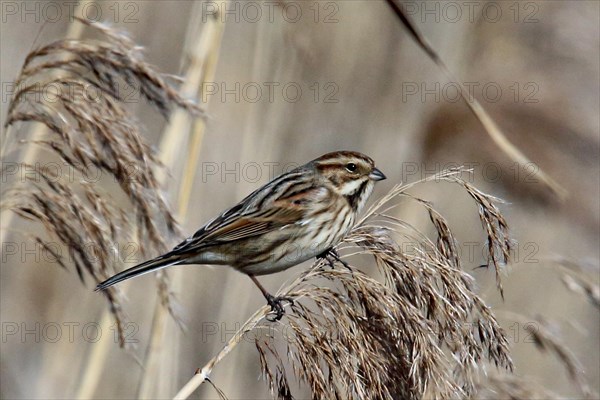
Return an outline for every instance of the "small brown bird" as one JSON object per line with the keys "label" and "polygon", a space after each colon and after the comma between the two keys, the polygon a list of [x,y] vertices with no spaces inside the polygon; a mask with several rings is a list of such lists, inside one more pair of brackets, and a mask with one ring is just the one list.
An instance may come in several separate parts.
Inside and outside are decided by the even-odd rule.
{"label": "small brown bird", "polygon": [[190,237],[165,254],[119,273],[99,284],[95,290],[102,290],[124,280],[173,265],[194,264],[228,265],[248,275],[259,288],[276,314],[275,320],[281,319],[284,311],[280,301],[291,299],[274,297],[264,289],[254,276],[274,273],[287,269],[313,257],[331,258],[341,261],[333,249],[351,229],[358,214],[366,203],[373,189],[375,182],[386,178],[382,172],[376,168],[372,159],[358,152],[340,151],[326,154],[308,163],[278,177],[252,193],[240,202],[209,222]]}

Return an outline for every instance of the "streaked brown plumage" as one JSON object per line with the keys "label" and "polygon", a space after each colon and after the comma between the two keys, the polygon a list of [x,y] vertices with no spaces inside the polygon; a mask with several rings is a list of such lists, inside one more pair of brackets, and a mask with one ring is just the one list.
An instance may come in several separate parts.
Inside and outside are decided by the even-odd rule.
{"label": "streaked brown plumage", "polygon": [[264,294],[279,319],[284,312],[279,300],[270,295],[258,282],[254,276],[275,273],[296,265],[313,257],[327,255],[337,245],[353,226],[356,217],[366,203],[373,189],[375,181],[385,179],[385,175],[376,168],[372,159],[360,153],[347,151],[340,151],[327,154],[276,178],[252,193],[239,203],[209,222],[190,237],[165,254],[117,274],[98,285],[96,290],[102,290],[126,279],[173,265],[194,264],[228,265],[250,276]]}

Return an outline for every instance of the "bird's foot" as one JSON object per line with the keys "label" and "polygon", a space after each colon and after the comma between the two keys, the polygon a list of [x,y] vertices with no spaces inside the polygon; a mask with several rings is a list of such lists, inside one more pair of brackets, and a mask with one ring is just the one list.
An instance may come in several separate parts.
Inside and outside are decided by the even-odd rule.
{"label": "bird's foot", "polygon": [[317,259],[322,260],[332,269],[334,269],[334,261],[330,255],[330,251],[332,251],[332,249],[328,249],[322,253],[318,255],[317,254]]}
{"label": "bird's foot", "polygon": [[268,305],[271,307],[271,312],[267,315],[266,319],[271,322],[279,321],[285,313],[284,305],[282,304],[284,301],[288,303],[293,306],[294,302],[293,298],[284,296],[280,296],[276,297],[268,293],[265,297],[266,297]]}
{"label": "bird's foot", "polygon": [[322,259],[326,261],[330,268],[334,269],[334,262],[336,261],[340,262],[343,266],[349,270],[351,270],[351,268],[348,263],[341,259],[339,255],[335,249],[332,248],[325,251],[316,257],[319,259]]}

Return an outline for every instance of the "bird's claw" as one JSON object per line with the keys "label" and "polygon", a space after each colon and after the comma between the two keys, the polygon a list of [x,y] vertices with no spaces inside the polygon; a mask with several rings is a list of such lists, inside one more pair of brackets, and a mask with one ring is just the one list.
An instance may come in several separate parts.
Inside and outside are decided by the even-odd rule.
{"label": "bird's claw", "polygon": [[275,322],[280,320],[285,313],[285,310],[282,302],[287,302],[293,306],[294,302],[293,298],[284,296],[280,296],[276,297],[269,294],[266,296],[268,305],[271,307],[271,312],[267,315],[266,319],[271,322]]}
{"label": "bird's claw", "polygon": [[343,260],[339,257],[339,255],[335,249],[330,249],[317,256],[317,258],[325,260],[327,264],[332,269],[334,269],[334,265],[335,261],[336,261],[340,262],[343,266],[349,270],[351,270],[351,268],[348,263]]}
{"label": "bird's claw", "polygon": [[327,264],[324,264],[328,266],[332,269],[334,269],[334,260],[330,257],[328,252],[326,252],[324,253],[319,255],[316,257],[320,260],[322,260]]}

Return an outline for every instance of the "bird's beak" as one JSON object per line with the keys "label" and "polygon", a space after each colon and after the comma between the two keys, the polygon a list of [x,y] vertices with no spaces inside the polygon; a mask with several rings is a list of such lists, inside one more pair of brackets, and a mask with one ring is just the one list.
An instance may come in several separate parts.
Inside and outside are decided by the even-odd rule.
{"label": "bird's beak", "polygon": [[369,177],[371,180],[378,181],[386,179],[386,177],[379,169],[375,168],[374,167],[372,171],[369,175]]}

